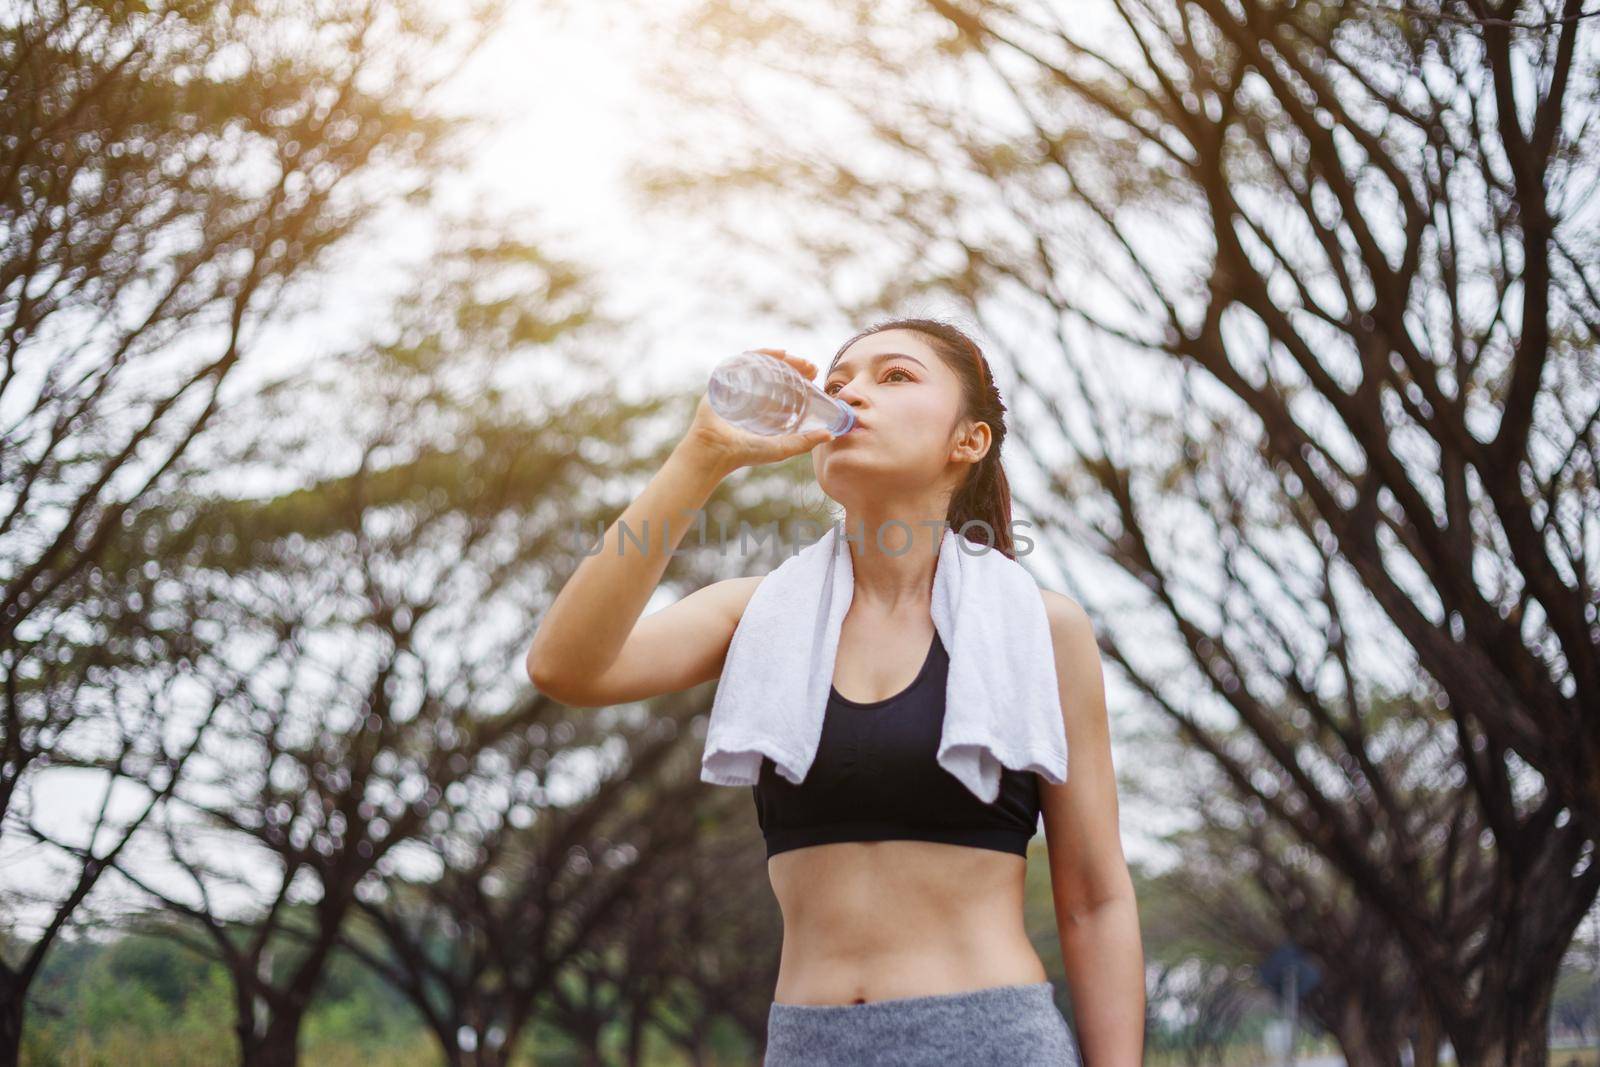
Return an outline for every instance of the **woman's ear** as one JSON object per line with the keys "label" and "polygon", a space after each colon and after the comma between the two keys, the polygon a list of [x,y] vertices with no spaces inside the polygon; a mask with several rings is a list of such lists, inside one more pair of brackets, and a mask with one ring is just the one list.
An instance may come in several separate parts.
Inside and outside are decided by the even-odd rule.
{"label": "woman's ear", "polygon": [[992,440],[992,430],[988,424],[980,420],[967,420],[959,431],[951,458],[956,461],[976,463],[982,460],[987,453]]}

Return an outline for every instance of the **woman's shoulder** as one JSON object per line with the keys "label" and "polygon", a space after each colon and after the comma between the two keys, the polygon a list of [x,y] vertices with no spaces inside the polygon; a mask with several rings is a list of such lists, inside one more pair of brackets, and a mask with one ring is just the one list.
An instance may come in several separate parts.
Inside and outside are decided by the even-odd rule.
{"label": "woman's shoulder", "polygon": [[1092,622],[1086,610],[1074,599],[1066,595],[1040,586],[1040,590],[1053,635],[1058,641],[1086,635],[1093,640]]}

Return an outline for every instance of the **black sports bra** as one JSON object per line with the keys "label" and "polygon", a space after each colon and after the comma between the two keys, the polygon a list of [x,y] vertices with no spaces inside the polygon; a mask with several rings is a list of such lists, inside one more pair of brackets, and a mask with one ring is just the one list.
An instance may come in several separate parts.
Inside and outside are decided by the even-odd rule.
{"label": "black sports bra", "polygon": [[1002,767],[999,795],[993,804],[985,804],[936,761],[943,724],[949,659],[937,631],[917,679],[898,694],[873,702],[850,701],[831,688],[817,753],[804,781],[797,785],[780,775],[771,757],[763,757],[758,783],[751,787],[769,856],[792,849],[832,842],[911,839],[967,845],[1025,855],[1041,814],[1036,773]]}

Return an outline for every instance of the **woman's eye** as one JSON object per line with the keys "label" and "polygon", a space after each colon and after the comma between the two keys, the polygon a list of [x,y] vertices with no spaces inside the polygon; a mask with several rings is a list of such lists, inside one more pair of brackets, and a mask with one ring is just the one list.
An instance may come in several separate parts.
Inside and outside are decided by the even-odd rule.
{"label": "woman's eye", "polygon": [[[914,380],[912,376],[907,372],[900,368],[893,368],[885,374],[885,381],[891,375],[896,374],[900,374],[908,381]],[[824,392],[829,395],[836,391],[836,387],[842,386],[842,382],[834,382],[829,384],[825,387]]]}

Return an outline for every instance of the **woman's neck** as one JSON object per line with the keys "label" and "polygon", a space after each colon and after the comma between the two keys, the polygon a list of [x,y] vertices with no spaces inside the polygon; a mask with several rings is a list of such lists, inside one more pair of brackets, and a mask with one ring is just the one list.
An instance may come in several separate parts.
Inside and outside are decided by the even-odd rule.
{"label": "woman's neck", "polygon": [[878,514],[862,515],[848,512],[841,528],[847,537],[853,571],[853,601],[876,614],[891,615],[915,609],[925,610],[930,602],[937,562],[945,531],[943,514],[913,516]]}

